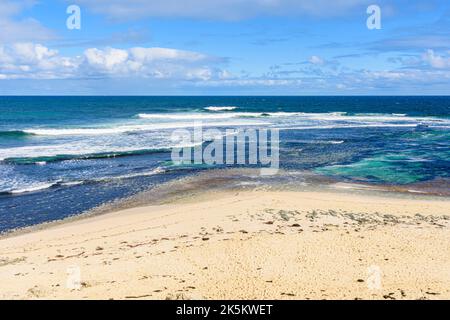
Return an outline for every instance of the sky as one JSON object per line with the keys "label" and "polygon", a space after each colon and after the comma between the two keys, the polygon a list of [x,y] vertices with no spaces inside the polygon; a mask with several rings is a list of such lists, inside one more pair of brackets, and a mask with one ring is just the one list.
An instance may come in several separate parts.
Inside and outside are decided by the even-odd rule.
{"label": "sky", "polygon": [[[69,0],[0,0],[0,95],[448,95],[450,91],[450,1],[446,0],[256,0]],[[367,20],[372,21],[372,11],[367,12],[369,5],[376,5],[380,10],[380,28],[368,28]],[[73,21],[72,11],[66,12],[72,4],[80,9],[80,19]],[[68,28],[67,19],[70,27],[79,20],[80,29]]]}

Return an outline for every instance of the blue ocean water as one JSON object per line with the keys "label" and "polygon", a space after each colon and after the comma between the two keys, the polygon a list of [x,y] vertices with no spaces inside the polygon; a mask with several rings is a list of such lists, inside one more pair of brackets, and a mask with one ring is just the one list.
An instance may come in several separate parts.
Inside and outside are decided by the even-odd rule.
{"label": "blue ocean water", "polygon": [[127,197],[167,181],[212,168],[203,166],[175,166],[171,161],[170,149],[175,144],[170,138],[174,129],[187,128],[200,121],[208,128],[280,128],[280,167],[289,172],[308,171],[338,180],[371,184],[398,186],[432,184],[443,192],[447,189],[450,170],[450,97],[429,97],[0,97],[0,232],[11,229],[63,218],[83,212],[106,202]]}

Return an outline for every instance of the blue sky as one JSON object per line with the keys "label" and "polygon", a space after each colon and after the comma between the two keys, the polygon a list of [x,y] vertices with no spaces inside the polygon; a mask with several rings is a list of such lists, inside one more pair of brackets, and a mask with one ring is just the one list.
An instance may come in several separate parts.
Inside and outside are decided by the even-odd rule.
{"label": "blue sky", "polygon": [[[450,3],[445,0],[410,1],[360,0],[170,0],[163,1],[145,0],[82,0],[76,1],[54,0],[0,0],[0,94],[97,95],[121,94],[126,95],[341,95],[449,94],[450,90]],[[69,30],[66,26],[66,8],[73,3],[81,8],[81,30]],[[381,8],[381,29],[368,30],[366,8],[373,3]]]}

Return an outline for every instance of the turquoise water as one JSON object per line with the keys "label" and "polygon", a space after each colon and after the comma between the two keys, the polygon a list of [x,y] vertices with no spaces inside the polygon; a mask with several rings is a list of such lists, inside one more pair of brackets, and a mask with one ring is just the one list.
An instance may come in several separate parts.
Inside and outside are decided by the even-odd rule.
{"label": "turquoise water", "polygon": [[280,128],[280,167],[290,172],[306,170],[338,180],[397,186],[411,185],[448,179],[450,170],[450,97],[0,97],[0,232],[10,229],[62,218],[83,212],[106,202],[127,197],[167,181],[215,167],[204,165],[175,166],[171,161],[170,152],[175,143],[170,140],[172,130],[191,127],[200,121],[206,128]]}
{"label": "turquoise water", "polygon": [[361,160],[343,164],[339,164],[317,168],[315,171],[322,174],[339,176],[354,180],[372,182],[395,184],[408,184],[438,178],[449,177],[450,146],[449,148],[450,131],[441,128],[437,130],[429,129],[423,131],[415,132],[398,133],[395,138],[391,138],[390,145],[383,149],[373,153],[371,156],[362,158]]}

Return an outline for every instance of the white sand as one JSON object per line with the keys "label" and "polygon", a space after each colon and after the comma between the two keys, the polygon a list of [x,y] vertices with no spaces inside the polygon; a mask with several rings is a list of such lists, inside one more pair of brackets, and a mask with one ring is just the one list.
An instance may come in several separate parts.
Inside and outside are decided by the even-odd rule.
{"label": "white sand", "polygon": [[[84,299],[175,299],[205,298],[210,299],[356,299],[450,299],[450,200],[413,200],[323,192],[288,192],[250,191],[238,193],[226,192],[206,193],[187,202],[179,200],[168,205],[141,207],[65,223],[45,229],[0,240],[0,298],[29,299],[43,298]],[[76,289],[76,275],[79,269],[81,288]]]}

